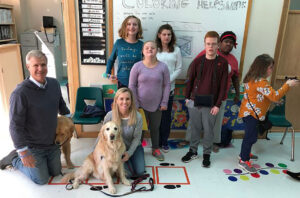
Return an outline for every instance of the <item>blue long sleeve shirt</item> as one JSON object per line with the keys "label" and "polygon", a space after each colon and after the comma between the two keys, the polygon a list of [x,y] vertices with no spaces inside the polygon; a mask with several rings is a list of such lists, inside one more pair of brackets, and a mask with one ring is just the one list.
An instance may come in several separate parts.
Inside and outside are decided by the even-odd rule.
{"label": "blue long sleeve shirt", "polygon": [[70,112],[65,103],[62,96],[60,86],[57,80],[52,78],[46,78],[47,83],[44,88],[41,88],[28,79],[28,78],[18,85],[11,95],[10,100],[10,127],[9,125],[10,132],[15,148],[18,149],[26,147],[33,148],[50,148],[54,143],[56,133],[57,119],[58,112],[62,115],[69,114]]}
{"label": "blue long sleeve shirt", "polygon": [[111,74],[111,71],[116,60],[117,58],[118,60],[118,64],[117,75],[118,81],[119,81],[124,85],[128,86],[130,71],[134,64],[139,61],[142,60],[142,52],[143,42],[139,40],[135,43],[129,43],[127,42],[123,39],[118,39],[115,43],[113,47],[112,53],[107,62],[107,66],[106,71],[107,74]]}

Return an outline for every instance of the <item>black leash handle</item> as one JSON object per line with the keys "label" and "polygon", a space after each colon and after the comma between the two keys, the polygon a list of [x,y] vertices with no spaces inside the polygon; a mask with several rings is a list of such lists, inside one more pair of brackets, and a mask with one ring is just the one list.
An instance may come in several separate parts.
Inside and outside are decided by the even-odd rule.
{"label": "black leash handle", "polygon": [[[117,195],[107,193],[103,191],[102,190],[108,187],[104,186],[94,186],[90,184],[85,184],[91,186],[90,189],[90,190],[95,191],[99,191],[104,194],[111,197],[121,197],[127,195],[132,194],[136,192],[151,191],[155,190],[154,189],[154,183],[153,178],[150,177],[148,181],[149,181],[150,187],[148,190],[145,186],[143,186],[137,189],[135,189],[136,185],[138,184],[145,179],[151,175],[148,174],[146,174],[138,178],[132,182],[132,186],[131,191],[123,194]],[[67,191],[68,190],[72,190],[74,189],[72,184],[73,184],[72,180],[70,180],[69,183],[67,183],[65,187]]]}
{"label": "black leash handle", "polygon": [[[135,193],[135,192],[152,191],[154,190],[153,178],[150,177],[149,179],[149,183],[151,187],[150,189],[146,189],[146,188],[147,187],[143,186],[137,189],[135,189],[135,186],[143,180],[143,177],[141,177],[137,179],[132,183],[132,187],[131,191],[123,194],[117,195],[110,194],[105,192],[101,190],[97,190],[108,196],[113,197],[120,197]],[[91,191],[93,187],[94,187],[96,186],[92,186],[91,189]]]}
{"label": "black leash handle", "polygon": [[74,189],[72,184],[73,184],[72,180],[69,180],[69,184],[68,182],[65,187],[66,190],[70,190]]}

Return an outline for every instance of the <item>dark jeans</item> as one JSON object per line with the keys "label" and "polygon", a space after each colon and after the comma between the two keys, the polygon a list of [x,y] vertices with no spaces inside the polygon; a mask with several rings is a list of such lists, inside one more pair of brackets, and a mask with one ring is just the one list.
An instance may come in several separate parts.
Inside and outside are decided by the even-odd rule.
{"label": "dark jeans", "polygon": [[169,97],[167,110],[166,111],[162,111],[162,115],[159,132],[160,136],[159,141],[159,146],[167,146],[168,144],[168,140],[170,132],[171,122],[172,121],[171,117],[173,101],[174,97],[174,93],[172,92],[171,92]]}
{"label": "dark jeans", "polygon": [[250,156],[251,150],[253,144],[256,143],[258,134],[257,123],[258,125],[258,120],[253,117],[250,115],[248,116],[243,118],[243,121],[245,125],[245,132],[244,137],[242,143],[240,156],[243,161],[248,161],[250,160]]}
{"label": "dark jeans", "polygon": [[118,80],[117,87],[119,89],[124,87],[127,88],[128,86],[123,84],[119,81]]}

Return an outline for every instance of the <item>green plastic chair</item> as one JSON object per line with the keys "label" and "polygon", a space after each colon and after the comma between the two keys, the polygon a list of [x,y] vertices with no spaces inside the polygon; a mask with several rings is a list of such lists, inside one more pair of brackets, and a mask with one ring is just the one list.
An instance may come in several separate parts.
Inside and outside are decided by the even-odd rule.
{"label": "green plastic chair", "polygon": [[294,128],[293,128],[291,123],[287,120],[285,114],[285,110],[286,96],[282,97],[283,101],[281,104],[276,105],[273,109],[268,112],[268,118],[271,122],[273,126],[278,127],[284,127],[285,129],[285,131],[281,140],[280,144],[283,144],[283,142],[287,133],[291,128],[292,132],[291,149],[291,161],[294,161],[294,156],[295,138],[295,133]]}
{"label": "green plastic chair", "polygon": [[80,117],[82,114],[84,109],[87,105],[84,100],[95,100],[95,104],[94,105],[100,107],[98,108],[104,109],[103,100],[103,96],[102,89],[98,87],[79,87],[77,91],[76,102],[74,115],[73,115],[72,119],[74,123],[74,124],[87,125],[98,124],[105,117],[99,116],[101,117],[84,118]]}

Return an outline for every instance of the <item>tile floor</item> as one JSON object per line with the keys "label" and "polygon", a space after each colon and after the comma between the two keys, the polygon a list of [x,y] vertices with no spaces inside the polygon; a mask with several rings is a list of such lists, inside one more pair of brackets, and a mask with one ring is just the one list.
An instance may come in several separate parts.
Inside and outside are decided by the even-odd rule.
{"label": "tile floor", "polygon": [[[293,180],[283,172],[285,170],[300,171],[300,153],[299,149],[300,141],[300,136],[296,137],[296,143],[295,162],[290,162],[290,148],[289,146],[290,136],[286,137],[285,144],[281,145],[279,143],[281,136],[278,134],[270,134],[271,141],[259,140],[255,145],[252,151],[260,157],[255,163],[261,170],[258,175],[239,174],[239,170],[237,157],[239,153],[241,143],[241,139],[236,139],[229,148],[222,149],[217,153],[212,153],[212,163],[211,168],[205,168],[201,167],[202,157],[201,158],[202,149],[199,145],[199,158],[187,163],[180,162],[181,157],[187,152],[188,148],[178,149],[172,149],[169,153],[165,154],[165,163],[173,164],[173,166],[161,166],[160,163],[151,156],[150,148],[145,148],[146,168],[147,172],[154,178],[155,184],[155,190],[151,192],[141,192],[130,195],[127,197],[171,197],[173,198],[186,196],[191,197],[229,197],[239,198],[262,197],[282,198],[285,197],[293,198],[299,197],[299,182]],[[0,178],[1,194],[10,197],[35,198],[45,198],[90,197],[105,197],[107,196],[99,192],[90,191],[88,185],[82,185],[76,190],[67,191],[64,184],[59,183],[60,176],[52,179],[48,185],[39,186],[32,182],[17,170],[0,171]],[[77,139],[73,138],[71,159],[76,166],[80,166],[85,157],[91,152],[95,139],[89,138]],[[4,156],[13,148],[9,136],[2,133],[0,141],[0,158]],[[115,184],[119,194],[127,192],[131,188],[120,184]],[[101,182],[91,178],[88,182],[97,185],[101,185]],[[165,185],[181,186],[174,189],[166,189]],[[71,170],[64,169],[63,172],[67,172]],[[140,184],[143,185],[148,187],[148,184]]]}

